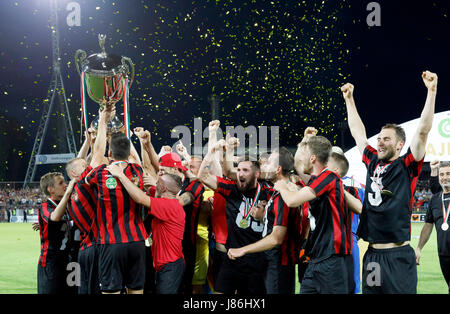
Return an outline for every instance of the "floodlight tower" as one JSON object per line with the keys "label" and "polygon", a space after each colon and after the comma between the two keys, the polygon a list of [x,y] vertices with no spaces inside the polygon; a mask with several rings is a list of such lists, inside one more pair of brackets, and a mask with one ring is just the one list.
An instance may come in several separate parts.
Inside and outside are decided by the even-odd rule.
{"label": "floodlight tower", "polygon": [[[61,115],[64,120],[65,136],[70,155],[76,156],[76,151],[75,140],[66,97],[61,70],[61,61],[59,39],[57,4],[57,0],[50,0],[51,10],[50,25],[52,40],[52,76],[48,90],[47,97],[43,102],[42,107],[42,114],[37,131],[27,170],[24,182],[23,187],[32,182],[36,171],[36,167],[41,164],[46,163],[44,160],[38,160],[42,150],[45,137],[50,123],[52,110],[58,109]],[[62,162],[53,162],[57,164]]]}

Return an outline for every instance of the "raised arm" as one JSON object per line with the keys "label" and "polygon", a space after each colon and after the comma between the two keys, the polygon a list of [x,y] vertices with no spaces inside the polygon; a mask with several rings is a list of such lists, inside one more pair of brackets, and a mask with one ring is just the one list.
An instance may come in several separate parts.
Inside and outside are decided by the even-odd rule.
{"label": "raised arm", "polygon": [[228,133],[226,137],[225,153],[225,157],[223,163],[223,174],[227,177],[232,180],[237,180],[237,171],[235,167],[234,166],[234,154],[235,148],[236,148],[240,145],[239,140],[239,139],[235,137],[231,137],[229,133]]}
{"label": "raised arm", "polygon": [[191,157],[187,151],[186,147],[185,147],[181,141],[176,146],[176,150],[181,157],[188,162],[192,161],[191,160]]}
{"label": "raised arm", "polygon": [[132,141],[130,139],[130,153],[129,160],[131,163],[135,163],[142,166],[142,163],[138,153]]}
{"label": "raised arm", "polygon": [[111,105],[106,105],[103,110],[99,110],[99,122],[98,127],[97,134],[94,145],[92,158],[91,162],[91,166],[94,168],[98,167],[99,165],[107,163],[105,156],[106,147],[107,127],[107,123],[109,122],[110,118],[113,113],[113,109]]}
{"label": "raised arm", "polygon": [[421,160],[425,156],[426,144],[428,135],[432,127],[433,119],[435,108],[435,104],[437,89],[438,78],[436,74],[428,71],[422,72],[422,78],[427,89],[427,96],[425,104],[421,114],[418,126],[415,134],[411,142],[410,148],[415,160],[417,161]]}
{"label": "raised arm", "polygon": [[354,87],[351,83],[347,83],[340,88],[343,94],[346,105],[348,122],[349,128],[352,135],[361,154],[363,154],[365,148],[368,144],[368,142],[365,127],[357,111],[355,103],[353,96]]}
{"label": "raised arm", "polygon": [[[209,131],[208,150],[209,151],[213,150],[212,149],[217,143],[218,142],[217,135],[218,129],[219,131],[220,121],[218,120],[214,120],[209,123],[209,127],[208,129]],[[221,165],[221,161],[223,158],[223,152],[218,150],[216,152],[211,164],[211,174],[222,177],[221,176],[223,175],[223,170]]]}
{"label": "raised arm", "polygon": [[199,169],[198,176],[199,181],[206,186],[213,190],[217,190],[217,177],[211,173],[210,168],[211,170],[211,164],[213,161],[215,154],[218,150],[222,152],[225,145],[225,140],[220,140],[222,141],[217,142],[211,150],[207,153],[202,162]]}
{"label": "raised arm", "polygon": [[[307,174],[304,173],[302,168],[298,162],[296,162],[295,164],[294,162],[294,167],[298,175],[303,182],[309,182],[311,175]],[[304,132],[304,136],[301,142],[303,143],[307,142],[310,138],[317,135],[317,129],[313,127],[307,127]]]}
{"label": "raised arm", "polygon": [[138,138],[140,142],[141,153],[142,167],[144,171],[144,172],[148,173],[154,167],[152,167],[150,158],[145,148],[145,144],[148,140],[149,142],[150,133],[145,132],[143,128],[141,127],[135,127],[133,130],[134,133]]}
{"label": "raised arm", "polygon": [[149,145],[151,138],[150,132],[146,130],[145,130],[141,127],[138,127],[134,128],[134,133],[138,138],[140,140],[141,152],[142,165],[144,172],[145,176],[151,176],[151,177],[156,179],[157,177],[157,173],[152,164],[149,152]]}
{"label": "raised arm", "polygon": [[80,150],[77,155],[77,158],[81,158],[86,160],[88,153],[88,152],[90,148],[91,138],[89,133],[86,134],[88,134],[84,141],[82,146],[80,149]]}
{"label": "raised arm", "polygon": [[69,200],[74,186],[77,181],[76,179],[72,179],[66,189],[65,193],[63,197],[57,206],[52,212],[50,216],[51,220],[56,222],[61,220],[66,210],[67,206]]}

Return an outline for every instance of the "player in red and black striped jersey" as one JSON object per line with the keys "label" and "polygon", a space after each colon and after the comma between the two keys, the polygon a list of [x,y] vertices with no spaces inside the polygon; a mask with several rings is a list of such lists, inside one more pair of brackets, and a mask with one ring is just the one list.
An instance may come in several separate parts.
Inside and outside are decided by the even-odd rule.
{"label": "player in red and black striped jersey", "polygon": [[[353,183],[343,179],[347,173],[349,168],[349,163],[342,150],[337,147],[333,147],[333,151],[330,156],[327,166],[328,169],[338,174],[343,181],[344,189],[348,192],[353,196],[361,201],[364,191],[360,191],[355,186],[345,185],[347,181],[351,184]],[[354,293],[356,294],[361,291],[361,283],[360,276],[361,272],[360,265],[360,257],[358,243],[357,245],[358,238],[356,234],[359,222],[359,216],[352,212],[349,216],[349,220],[348,224],[352,226],[352,240],[353,244],[352,249],[353,262],[354,276],[355,288]]]}
{"label": "player in red and black striped jersey", "polygon": [[[225,246],[228,234],[228,230],[226,214],[226,201],[224,196],[216,191],[215,190],[213,197],[211,217],[211,227],[215,242],[215,246],[213,254],[212,267],[212,280],[213,288],[215,289],[214,285],[216,281],[223,262],[227,257],[227,252]],[[233,183],[230,180],[229,183]]]}
{"label": "player in red and black striped jersey", "polygon": [[78,262],[80,265],[80,285],[78,289],[78,294],[99,294],[100,292],[98,277],[98,257],[96,245],[97,233],[97,226],[95,219],[97,208],[97,197],[98,193],[94,186],[88,185],[85,181],[86,176],[90,173],[93,168],[82,158],[76,158],[69,161],[66,165],[66,171],[69,177],[76,180],[68,205],[68,211],[73,221],[80,231],[81,244],[80,245],[80,250],[78,254]]}
{"label": "player in red and black striped jersey", "polygon": [[[300,207],[290,208],[286,205],[278,192],[275,192],[270,198],[262,213],[262,219],[264,223],[263,239],[257,242],[241,248],[230,248],[227,255],[232,259],[240,258],[246,254],[264,251],[268,262],[265,279],[267,294],[295,294],[295,265],[297,262],[300,250],[300,236],[301,216]],[[284,181],[289,181],[289,172],[293,169],[294,159],[288,149],[283,147],[271,153],[266,163],[264,163],[261,169],[265,175],[265,179],[274,182],[281,180]]]}
{"label": "player in red and black striped jersey", "polygon": [[[249,160],[242,160],[238,163],[237,174],[237,181],[229,181],[213,175],[209,172],[208,168],[215,154],[216,147],[214,147],[205,157],[199,172],[199,178],[201,182],[213,190],[219,192],[225,197],[226,203],[226,211],[228,230],[226,248],[241,247],[256,242],[262,238],[263,224],[251,216],[250,212],[253,206],[257,206],[260,202],[268,200],[273,191],[258,183],[259,174],[260,174],[258,162]],[[215,293],[233,294],[236,290],[240,293],[262,294],[265,293],[263,273],[266,266],[265,258],[263,253],[252,253],[234,261],[230,260],[225,260],[219,272],[217,280],[215,283]]]}
{"label": "player in red and black striped jersey", "polygon": [[149,214],[153,216],[152,225],[152,237],[153,241],[152,248],[153,262],[156,272],[156,293],[161,294],[174,294],[178,293],[183,276],[185,265],[182,250],[182,240],[184,231],[185,215],[184,211],[179,201],[176,196],[180,189],[182,184],[181,180],[178,176],[171,174],[163,174],[158,178],[156,188],[156,198],[150,197],[133,184],[124,174],[117,165],[110,165],[107,169],[121,182],[134,200],[145,207]]}
{"label": "player in red and black striped jersey", "polygon": [[[418,176],[422,168],[428,134],[432,127],[436,97],[438,76],[434,73],[426,71],[422,73],[423,81],[427,89],[427,98],[419,122],[417,130],[405,155],[400,156],[406,140],[405,132],[401,127],[395,124],[386,124],[381,130],[377,138],[377,150],[368,144],[365,127],[357,111],[353,95],[354,86],[348,83],[341,87],[346,105],[350,130],[362,155],[362,159],[367,168],[366,188],[362,213],[358,230],[358,235],[369,242],[369,248],[364,257],[363,274],[363,293],[417,293],[417,270],[414,250],[409,246],[411,225],[410,218],[413,194]],[[368,272],[367,265],[372,262],[380,264],[380,273],[382,278],[373,279]]]}
{"label": "player in red and black striped jersey", "polygon": [[305,142],[299,143],[295,158],[296,163],[300,164],[303,173],[310,174],[311,178],[307,186],[299,191],[290,191],[285,181],[278,181],[275,185],[275,189],[279,190],[286,204],[291,207],[297,206],[309,200],[310,226],[311,230],[310,239],[312,246],[309,253],[311,260],[304,276],[301,287],[301,293],[353,293],[353,270],[349,271],[348,266],[352,262],[351,251],[352,247],[351,238],[351,227],[348,223],[349,209],[347,203],[349,203],[354,210],[359,212],[362,206],[359,201],[344,191],[342,183],[338,175],[331,171],[327,170],[325,166],[331,151],[331,143],[325,138],[321,136],[312,136]]}
{"label": "player in red and black striped jersey", "polygon": [[[90,172],[86,177],[86,182],[90,185],[97,185],[97,190],[98,204],[96,217],[98,225],[98,235],[97,244],[109,244],[126,243],[143,241],[148,237],[142,224],[141,209],[133,200],[112,175],[106,169],[107,165],[101,165]],[[110,164],[121,164],[125,175],[141,189],[143,189],[142,169],[139,165],[129,163],[125,160],[116,160]]]}
{"label": "player in red and black striped jersey", "polygon": [[[123,187],[107,170],[105,164],[100,164],[87,175],[85,180],[87,184],[97,186],[97,196],[98,202],[96,215],[97,231],[97,241],[99,253],[99,275],[102,293],[118,293],[126,286],[128,293],[142,293],[145,279],[145,246],[144,242],[147,236],[141,217],[141,207],[129,195]],[[119,164],[125,175],[141,189],[143,189],[143,172],[140,165],[127,162],[130,155],[130,140],[123,133],[116,133],[111,136],[110,145],[110,154],[112,158],[113,164]],[[99,150],[95,149],[93,162],[96,161]],[[96,142],[100,140],[98,135]]]}
{"label": "player in red and black striped jersey", "polygon": [[68,223],[68,217],[63,218],[65,210],[65,206],[59,206],[63,209],[55,213],[56,207],[63,198],[68,187],[61,173],[57,172],[51,172],[43,176],[40,181],[40,186],[42,191],[49,199],[41,205],[38,216],[40,236],[41,248],[38,265],[37,276],[37,282],[38,294],[59,294],[68,292],[67,288],[65,271],[69,261],[68,254],[67,245],[70,227]]}
{"label": "player in red and black striped jersey", "polygon": [[185,230],[183,238],[183,252],[186,264],[185,272],[183,282],[183,291],[187,294],[192,294],[192,278],[194,273],[196,253],[196,243],[198,222],[200,210],[200,206],[203,199],[204,187],[202,183],[197,179],[192,180],[186,177],[185,178],[177,198],[179,199],[184,208],[186,220],[185,225]]}

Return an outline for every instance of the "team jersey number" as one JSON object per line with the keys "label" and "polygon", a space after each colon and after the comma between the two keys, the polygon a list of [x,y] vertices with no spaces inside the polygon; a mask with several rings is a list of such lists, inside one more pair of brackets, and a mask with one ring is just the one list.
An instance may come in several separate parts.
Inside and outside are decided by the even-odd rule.
{"label": "team jersey number", "polygon": [[[368,193],[368,197],[369,203],[373,206],[378,206],[382,203],[381,186],[380,188],[381,182],[377,183],[379,182],[374,181],[374,178],[372,177],[371,189],[373,192]],[[381,180],[382,179],[378,180],[381,181]]]}
{"label": "team jersey number", "polygon": [[242,229],[246,229],[250,227],[251,227],[252,230],[256,232],[262,232],[264,227],[264,223],[260,222],[248,217],[247,218],[249,221],[249,225],[248,223],[247,227],[243,228],[240,223],[244,218],[244,210],[245,206],[243,202],[242,202],[239,209],[239,212],[236,218],[235,222],[238,227]]}

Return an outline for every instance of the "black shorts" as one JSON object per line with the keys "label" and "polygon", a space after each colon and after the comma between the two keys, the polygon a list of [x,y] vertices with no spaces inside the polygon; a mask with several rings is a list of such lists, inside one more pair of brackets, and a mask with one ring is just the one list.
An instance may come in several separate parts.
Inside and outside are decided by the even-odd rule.
{"label": "black shorts", "polygon": [[363,272],[361,280],[362,284],[362,290],[363,294],[417,294],[417,268],[415,254],[415,250],[409,245],[388,249],[376,249],[369,247],[363,258]]}
{"label": "black shorts", "polygon": [[267,266],[265,274],[265,282],[266,290],[267,294],[295,294],[295,265],[287,265],[285,266],[281,265],[281,257],[279,247],[271,250],[265,251],[267,262]]}
{"label": "black shorts", "polygon": [[217,250],[217,249],[218,248],[214,249],[212,266],[213,280],[213,288],[215,291],[215,284],[217,281],[218,275],[222,266],[224,260],[227,259],[228,259],[227,254],[227,253]]}
{"label": "black shorts", "polygon": [[146,255],[145,250],[145,244],[143,240],[136,242],[98,245],[99,263],[99,278],[101,291],[108,292],[114,292],[121,291],[124,287],[135,290],[140,290],[144,288],[145,280],[145,259]]}
{"label": "black shorts", "polygon": [[196,256],[196,246],[192,244],[187,240],[183,242],[183,252],[185,267],[184,273],[183,280],[181,284],[181,293],[186,294],[192,294],[192,281],[194,273],[195,268]]}
{"label": "black shorts", "polygon": [[98,254],[96,244],[93,245],[83,250],[80,250],[78,254],[78,262],[80,266],[81,277],[80,280],[80,286],[78,289],[78,294],[100,294],[100,288],[98,272]]}
{"label": "black shorts", "polygon": [[181,284],[185,269],[185,261],[181,258],[165,265],[158,271],[157,270],[155,274],[156,282],[156,294],[176,294],[179,292]]}
{"label": "black shorts", "polygon": [[227,257],[223,261],[217,277],[217,281],[215,283],[215,291],[224,294],[234,294],[237,289],[237,294],[248,294],[259,295],[266,294],[264,278],[264,272],[250,271],[247,269],[243,270],[236,266],[236,264]]}
{"label": "black shorts", "polygon": [[42,267],[40,263],[38,264],[37,273],[37,284],[38,294],[66,294],[68,290],[66,282],[66,272],[67,260],[60,256],[56,256],[47,255],[46,262],[46,266]]}
{"label": "black shorts", "polygon": [[317,262],[313,261],[309,262],[307,267],[301,284],[300,291],[301,294],[352,294],[354,290],[353,269],[353,260],[352,255],[333,255],[324,260]]}

